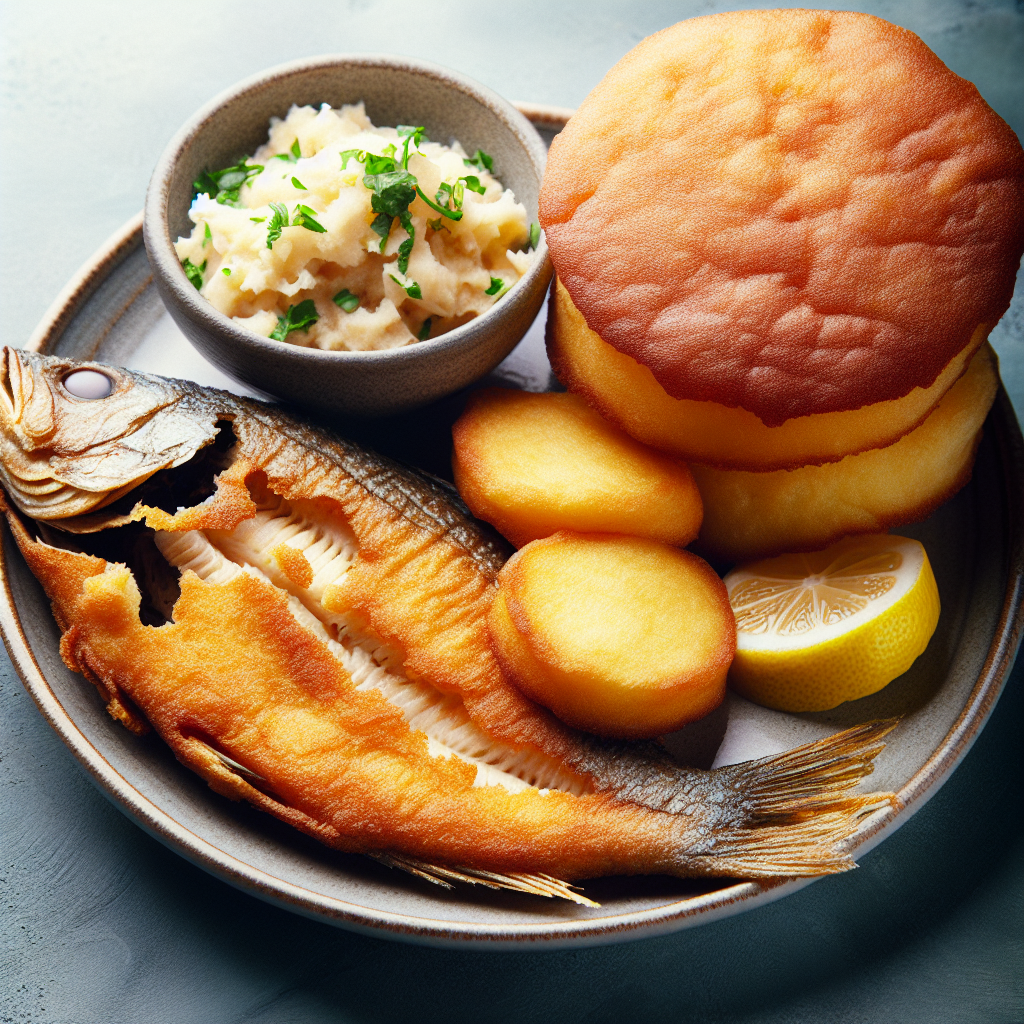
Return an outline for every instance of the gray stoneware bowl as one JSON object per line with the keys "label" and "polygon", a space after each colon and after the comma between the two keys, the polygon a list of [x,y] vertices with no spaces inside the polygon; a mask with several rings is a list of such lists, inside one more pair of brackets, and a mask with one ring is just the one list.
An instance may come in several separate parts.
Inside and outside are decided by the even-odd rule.
{"label": "gray stoneware bowl", "polygon": [[539,311],[552,273],[543,237],[531,268],[489,312],[439,337],[402,348],[375,352],[331,352],[272,341],[242,328],[209,304],[188,281],[175,253],[172,242],[191,231],[192,182],[203,171],[230,165],[265,142],[271,116],[283,117],[292,104],[340,106],[362,100],[376,125],[423,124],[430,138],[446,142],[456,137],[470,153],[480,148],[493,156],[497,175],[525,206],[530,222],[536,221],[539,189],[546,156],[545,146],[533,126],[508,102],[481,85],[457,73],[426,62],[384,55],[333,55],[281,65],[245,81],[217,97],[192,117],[171,141],[158,162],[148,188],[144,216],[145,243],[158,292],[183,333],[206,358],[232,376],[257,389],[290,402],[329,413],[384,415],[413,409],[467,386],[497,365],[522,338]]}

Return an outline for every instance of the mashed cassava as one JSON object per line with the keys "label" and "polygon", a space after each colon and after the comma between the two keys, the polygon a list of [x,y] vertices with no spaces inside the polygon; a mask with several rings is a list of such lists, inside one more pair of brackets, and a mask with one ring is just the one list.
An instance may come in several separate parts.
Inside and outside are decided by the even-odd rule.
{"label": "mashed cassava", "polygon": [[375,128],[360,104],[341,108],[292,107],[285,119],[272,119],[267,143],[250,159],[198,178],[189,218],[196,224],[190,237],[178,239],[176,251],[190,280],[219,311],[264,337],[332,350],[368,350],[398,347],[449,331],[489,309],[526,271],[540,229],[528,224],[524,206],[493,175],[492,159],[481,151],[468,158],[457,141],[448,146],[429,141],[418,127]]}

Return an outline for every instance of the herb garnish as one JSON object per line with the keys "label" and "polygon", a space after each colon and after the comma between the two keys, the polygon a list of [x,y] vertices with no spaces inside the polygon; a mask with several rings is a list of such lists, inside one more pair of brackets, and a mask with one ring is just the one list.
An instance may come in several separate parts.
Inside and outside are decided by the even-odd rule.
{"label": "herb garnish", "polygon": [[260,216],[256,217],[249,217],[250,221],[257,223],[261,223],[266,221],[268,219],[264,216]]}
{"label": "herb garnish", "polygon": [[460,179],[465,183],[465,187],[478,194],[484,194],[486,191],[486,186],[482,185],[478,177],[474,175],[467,175]]}
{"label": "herb garnish", "polygon": [[[377,215],[371,225],[372,230],[381,236],[379,251],[383,252],[395,218],[399,219],[411,239],[415,234],[408,208],[416,194],[416,178],[406,170],[396,168],[392,157],[373,157],[367,153],[366,167],[368,172],[363,179],[363,185],[372,192],[371,207]],[[371,172],[371,166],[379,166],[385,159],[391,167],[377,172]]]}
{"label": "herb garnish", "polygon": [[505,281],[501,278],[490,277],[490,286],[485,290],[485,294],[490,295],[497,295],[505,286]]}
{"label": "herb garnish", "polygon": [[270,335],[273,340],[285,341],[291,332],[300,330],[305,333],[319,319],[313,299],[307,299],[294,306],[290,306],[285,314],[279,317],[277,326]]}
{"label": "herb garnish", "polygon": [[273,248],[273,244],[280,238],[283,228],[290,226],[301,227],[320,233],[326,232],[326,228],[316,219],[316,212],[306,205],[298,204],[289,223],[289,214],[285,203],[270,203],[273,214],[268,225],[267,238],[267,248]]}
{"label": "herb garnish", "polygon": [[316,219],[316,212],[307,206],[300,204],[297,206],[291,222],[292,226],[303,227],[311,231],[322,233],[327,231]]}
{"label": "herb garnish", "polygon": [[[420,187],[416,185],[415,191],[424,202],[435,211],[447,218],[456,221],[461,220],[463,213],[461,210],[451,210],[441,206],[436,202],[427,197]],[[440,198],[443,189],[448,189],[448,196],[452,194],[451,186],[447,186],[447,183],[443,183],[437,194]]]}
{"label": "herb garnish", "polygon": [[361,299],[357,296],[347,289],[342,289],[333,298],[333,302],[346,312],[350,313],[359,307]]}
{"label": "herb garnish", "polygon": [[205,193],[222,205],[239,206],[239,196],[241,188],[264,170],[263,165],[247,163],[248,158],[244,158],[235,165],[213,172],[203,171],[193,183],[193,197],[201,193]]}
{"label": "herb garnish", "polygon": [[203,248],[205,248],[212,237],[212,233],[208,222],[206,222],[204,232],[204,239],[202,245]]}
{"label": "herb garnish", "polygon": [[396,129],[397,133],[401,139],[404,139],[403,154],[401,163],[402,169],[407,169],[410,155],[409,150],[411,145],[418,148],[421,141],[425,140],[424,130],[423,126],[416,127],[404,125],[399,125]]}
{"label": "herb garnish", "polygon": [[529,244],[531,248],[536,249],[539,245],[541,229],[538,222],[532,222],[530,227],[529,236]]}
{"label": "herb garnish", "polygon": [[309,190],[294,176],[292,176],[291,181],[292,185],[297,188],[301,190]]}
{"label": "herb garnish", "polygon": [[407,273],[409,260],[414,244],[414,236],[410,233],[409,237],[399,245],[397,266],[400,272],[404,275]]}
{"label": "herb garnish", "polygon": [[422,299],[422,293],[419,284],[414,281],[407,285],[402,282],[394,274],[389,274],[390,278],[404,290],[410,298],[417,299]]}
{"label": "herb garnish", "polygon": [[466,166],[475,167],[481,170],[485,170],[490,173],[493,173],[493,158],[478,148],[476,152],[471,158],[465,158],[464,163]]}
{"label": "herb garnish", "polygon": [[301,158],[301,150],[298,138],[296,138],[291,147],[289,152],[274,155],[271,159],[281,160],[290,163],[294,163]]}
{"label": "herb garnish", "polygon": [[207,265],[206,259],[199,267],[192,263],[190,259],[186,257],[181,265],[188,279],[198,291],[203,286],[203,273]]}
{"label": "herb garnish", "polygon": [[283,203],[270,203],[273,214],[268,225],[267,238],[267,248],[272,249],[273,243],[279,239],[283,228],[289,226],[289,216],[287,208]]}
{"label": "herb garnish", "polygon": [[425,340],[429,337],[432,324],[432,318],[427,318],[423,323],[417,336],[420,341]]}

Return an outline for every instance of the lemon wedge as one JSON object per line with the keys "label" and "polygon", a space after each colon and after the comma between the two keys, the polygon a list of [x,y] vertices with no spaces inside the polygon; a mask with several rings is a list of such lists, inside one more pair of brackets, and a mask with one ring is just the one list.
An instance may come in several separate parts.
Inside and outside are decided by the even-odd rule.
{"label": "lemon wedge", "polygon": [[925,649],[937,625],[940,607],[937,585],[924,547],[913,539],[887,535],[849,537],[822,551],[782,555],[737,567],[724,580],[737,624],[737,653],[728,676],[738,693],[761,705],[790,712],[827,710],[877,691],[906,671]]}

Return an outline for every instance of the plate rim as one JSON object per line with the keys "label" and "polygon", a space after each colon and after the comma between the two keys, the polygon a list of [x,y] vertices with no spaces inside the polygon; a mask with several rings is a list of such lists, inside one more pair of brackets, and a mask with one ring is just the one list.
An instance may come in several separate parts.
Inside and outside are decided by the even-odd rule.
{"label": "plate rim", "polygon": [[[500,946],[576,948],[665,934],[734,915],[789,895],[817,879],[806,878],[767,882],[741,881],[724,888],[648,910],[558,922],[510,925],[448,921],[368,908],[285,881],[226,852],[177,822],[116,771],[79,729],[48,683],[24,632],[7,573],[6,556],[0,542],[0,632],[13,665],[35,705],[103,795],[146,832],[190,862],[243,891],[299,914],[368,935],[450,948],[493,948]],[[1010,543],[1004,557],[1008,583],[995,633],[983,665],[961,711],[929,758],[898,791],[901,809],[878,811],[861,826],[849,846],[859,859],[910,818],[938,791],[968,752],[987,721],[1008,678],[1024,632],[1024,531],[1011,529],[1013,523],[1024,522],[1024,440],[1011,402],[1001,384],[985,427],[993,430]],[[141,211],[113,233],[81,267],[51,304],[24,347],[41,353],[52,346],[82,307],[117,267],[143,244]],[[521,112],[539,128],[558,131],[573,112],[568,108],[516,102]],[[0,540],[7,537],[6,523],[0,532]]]}

